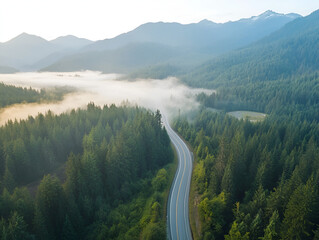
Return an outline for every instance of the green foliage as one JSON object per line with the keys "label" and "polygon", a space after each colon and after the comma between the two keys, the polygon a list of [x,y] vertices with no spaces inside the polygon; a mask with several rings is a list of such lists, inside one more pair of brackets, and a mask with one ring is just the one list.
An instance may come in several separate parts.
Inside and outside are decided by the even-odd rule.
{"label": "green foliage", "polygon": [[201,218],[201,221],[206,224],[204,224],[203,232],[207,232],[211,231],[212,235],[216,238],[219,238],[223,236],[223,233],[225,229],[226,224],[225,217],[226,209],[227,205],[225,193],[221,192],[219,195],[210,200],[206,198],[201,201],[199,205],[199,209]]}
{"label": "green foliage", "polygon": [[42,89],[40,92],[30,88],[14,87],[16,86],[7,85],[3,83],[0,83],[0,108],[10,105],[18,103],[31,103],[43,101],[55,101],[62,100],[63,96],[68,93],[69,93],[74,90],[73,89],[67,88],[54,88],[47,90]]}
{"label": "green foliage", "polygon": [[12,216],[10,217],[8,221],[7,236],[8,239],[16,240],[20,239],[23,240],[32,239],[30,234],[27,231],[27,225],[24,220],[23,217],[19,216],[17,212],[14,212]]}
{"label": "green foliage", "polygon": [[48,175],[44,177],[39,186],[36,198],[35,212],[36,226],[38,226],[37,233],[40,239],[44,239],[49,237],[49,239],[61,239],[61,231],[65,217],[66,205],[66,201],[64,195],[63,189],[60,182],[56,177],[52,177]]}
{"label": "green foliage", "polygon": [[72,225],[72,224],[69,219],[68,215],[66,215],[65,220],[63,225],[62,240],[74,240],[78,239],[77,235]]}
{"label": "green foliage", "polygon": [[29,89],[25,88],[20,88],[0,83],[0,107],[5,107],[5,106],[17,103],[28,102],[36,102],[39,98],[40,100],[40,93],[30,88]]}
{"label": "green foliage", "polygon": [[275,210],[272,215],[270,219],[269,218],[269,223],[267,227],[265,228],[264,232],[264,236],[261,238],[259,239],[264,240],[275,240],[279,239],[279,232],[278,234],[279,229],[280,219],[279,214],[277,210]]}
{"label": "green foliage", "polygon": [[168,174],[165,168],[158,170],[156,177],[152,180],[152,185],[155,191],[161,191],[167,186],[168,182]]}
{"label": "green foliage", "polygon": [[[319,223],[318,201],[319,145],[319,130],[317,121],[302,121],[295,115],[290,117],[269,115],[263,122],[252,123],[248,121],[238,120],[223,113],[214,113],[210,111],[202,110],[193,120],[191,124],[181,117],[175,121],[174,128],[192,145],[197,157],[197,162],[194,171],[194,186],[200,195],[200,202],[198,206],[201,225],[201,239],[222,239],[226,235],[228,239],[236,239],[245,238],[249,235],[249,239],[299,239],[312,240]],[[223,202],[221,196],[225,196]]]}
{"label": "green foliage", "polygon": [[142,234],[142,239],[145,240],[162,240],[166,238],[166,236],[165,225],[161,224],[151,223],[145,228]]}
{"label": "green foliage", "polygon": [[192,86],[197,87],[212,88],[218,91],[207,97],[203,94],[199,95],[199,99],[205,106],[226,111],[247,110],[267,113],[268,114],[285,115],[289,116],[295,114],[302,120],[315,120],[319,119],[318,111],[319,103],[318,79],[319,63],[318,45],[319,37],[318,31],[319,21],[319,12],[317,11],[307,17],[298,19],[286,25],[278,31],[258,42],[247,47],[213,59],[195,69],[183,77],[182,81]]}
{"label": "green foliage", "polygon": [[241,234],[238,228],[238,225],[236,221],[233,223],[228,235],[225,235],[225,240],[249,240],[249,233],[246,232],[244,235]]}
{"label": "green foliage", "polygon": [[154,202],[151,208],[151,222],[155,223],[158,222],[159,222],[161,213],[161,208],[160,204],[156,201],[157,202]]}
{"label": "green foliage", "polygon": [[[40,239],[138,239],[144,234],[149,240],[154,238],[147,229],[157,233],[157,237],[166,236],[165,220],[163,208],[166,198],[164,193],[168,186],[168,174],[166,165],[171,162],[173,155],[168,136],[161,123],[161,115],[159,111],[152,113],[143,109],[126,107],[106,106],[100,108],[91,103],[86,110],[76,110],[56,116],[49,112],[45,115],[40,114],[35,118],[31,118],[20,122],[10,122],[0,129],[0,158],[3,170],[0,171],[2,194],[0,198],[0,214],[3,219],[0,223],[2,238],[17,239],[9,237],[21,235],[24,231],[26,239],[33,237]],[[35,200],[31,197],[29,191],[25,188],[14,187],[26,185],[31,189],[37,188]],[[34,185],[38,182],[32,182],[44,176],[38,187]],[[49,172],[53,174],[44,175]]]}
{"label": "green foliage", "polygon": [[305,239],[309,239],[310,235],[311,237],[314,224],[313,220],[318,220],[318,213],[316,212],[318,209],[318,192],[316,184],[314,184],[313,179],[309,179],[306,185],[301,185],[295,190],[291,196],[286,209],[284,216],[282,234],[282,239],[299,239],[297,240]]}
{"label": "green foliage", "polygon": [[21,216],[15,211],[14,211],[8,220],[9,221],[5,221],[3,218],[0,223],[1,230],[0,235],[0,239],[7,240],[5,239],[16,240],[29,240],[33,239],[32,235],[30,235],[27,231],[27,225],[24,220],[22,216]]}

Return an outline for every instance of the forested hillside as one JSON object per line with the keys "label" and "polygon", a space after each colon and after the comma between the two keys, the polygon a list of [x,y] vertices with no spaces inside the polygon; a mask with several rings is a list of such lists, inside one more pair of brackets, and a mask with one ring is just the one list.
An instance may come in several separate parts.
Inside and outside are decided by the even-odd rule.
{"label": "forested hillside", "polygon": [[63,88],[55,88],[48,90],[46,90],[42,89],[41,91],[37,91],[31,88],[24,88],[7,85],[3,83],[0,83],[0,108],[3,107],[14,104],[19,103],[28,102],[26,103],[31,103],[45,101],[55,101],[62,100],[63,96],[67,93],[71,92],[73,90],[68,88],[61,89]]}
{"label": "forested hillside", "polygon": [[[200,223],[193,232],[196,239],[257,239],[298,239],[306,240],[319,239],[319,131],[318,123],[319,91],[319,56],[318,52],[319,32],[319,10],[306,17],[297,19],[287,24],[280,30],[247,48],[239,50],[208,62],[181,79],[191,86],[214,88],[218,91],[209,96],[200,93],[198,100],[205,106],[191,123],[182,118],[177,119],[174,128],[193,146],[196,160],[192,183],[194,200],[190,203],[196,206],[190,216],[196,218],[198,212]],[[269,114],[265,121],[253,123],[227,116],[224,111],[251,110]],[[204,109],[206,107],[224,110],[217,113]]]}
{"label": "forested hillside", "polygon": [[292,76],[305,74],[319,69],[318,45],[319,35],[319,10],[306,17],[297,19],[287,24],[282,28],[276,32],[254,44],[248,47],[214,59],[201,66],[194,71],[183,78],[184,81],[192,85],[214,88],[222,86],[235,86],[252,83],[258,84],[265,82],[278,80]]}
{"label": "forested hillside", "polygon": [[[1,228],[0,239],[139,239],[142,234],[145,239],[152,239],[154,235],[165,239],[165,219],[163,215],[165,200],[164,190],[168,183],[168,171],[164,167],[172,161],[172,152],[169,139],[165,129],[161,126],[161,116],[159,112],[155,114],[139,108],[108,106],[101,108],[89,103],[86,110],[77,110],[57,116],[49,112],[45,115],[40,114],[35,118],[31,117],[20,122],[10,122],[0,129],[0,173],[2,194],[0,198]],[[23,185],[42,178],[34,199]],[[58,178],[53,175],[47,174],[62,166],[65,170],[65,177]]]}
{"label": "forested hillside", "polygon": [[196,160],[192,183],[198,200],[191,199],[191,204],[196,204],[201,224],[199,237],[197,234],[198,230],[194,231],[196,239],[225,239],[229,240],[246,239],[288,239],[295,239],[310,240],[319,238],[319,203],[318,199],[319,179],[319,129],[317,121],[309,122],[301,122],[298,117],[288,117],[272,115],[262,122],[254,123],[247,121],[238,120],[225,114],[202,111],[191,124],[182,118],[175,122],[175,129],[193,146]]}
{"label": "forested hillside", "polygon": [[208,99],[202,96],[201,100],[205,102],[206,106],[223,109],[227,111],[236,110],[249,110],[270,113],[280,114],[284,113],[288,115],[299,112],[301,118],[310,120],[310,114],[314,119],[318,119],[317,111],[318,105],[318,82],[319,60],[318,44],[319,40],[319,10],[306,17],[297,19],[287,24],[281,29],[268,37],[253,45],[247,48],[239,50],[225,56],[218,58],[207,63],[182,78],[183,81],[192,86],[201,87],[205,87],[217,89],[217,94],[213,94]]}
{"label": "forested hillside", "polygon": [[198,100],[202,102],[206,107],[210,107],[220,109],[227,111],[244,110],[248,110],[267,113],[268,114],[285,115],[287,116],[292,115],[299,116],[300,121],[305,120],[311,121],[314,120],[319,119],[319,113],[317,110],[319,106],[319,76],[318,71],[300,76],[292,76],[288,78],[284,78],[274,81],[268,81],[256,83],[249,83],[236,86],[231,85],[227,87],[223,87],[218,89],[217,93],[214,93],[209,96],[202,94],[198,96]]}

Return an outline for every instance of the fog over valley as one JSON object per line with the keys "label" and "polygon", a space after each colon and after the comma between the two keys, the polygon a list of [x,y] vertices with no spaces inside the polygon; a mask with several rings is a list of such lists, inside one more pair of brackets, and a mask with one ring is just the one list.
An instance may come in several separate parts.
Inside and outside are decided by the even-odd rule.
{"label": "fog over valley", "polygon": [[138,105],[153,110],[159,109],[169,117],[178,114],[179,111],[186,112],[196,109],[199,105],[195,99],[197,94],[201,92],[210,93],[212,90],[190,88],[182,83],[176,78],[168,78],[163,80],[149,79],[139,79],[135,81],[119,80],[120,75],[114,74],[102,74],[98,72],[86,71],[82,72],[56,73],[58,72],[3,74],[0,75],[0,82],[7,84],[23,87],[32,88],[40,90],[41,88],[48,89],[55,87],[70,87],[76,89],[76,91],[68,94],[64,97],[63,101],[54,103],[25,103],[12,105],[1,110],[0,115],[0,125],[4,125],[9,119],[26,119],[29,115],[35,116],[39,113],[44,113],[50,110],[54,113],[57,114],[76,108],[84,108],[89,102],[93,102],[98,105],[113,104],[120,105],[124,103],[128,103],[132,105]]}
{"label": "fog over valley", "polygon": [[[150,2],[145,0],[129,1],[55,1],[49,4],[41,0],[28,1],[4,0],[0,12],[0,239],[102,240],[160,239],[179,240],[270,240],[319,240],[319,0],[298,0],[224,1],[195,0]],[[119,36],[111,32],[113,26]],[[93,37],[95,31],[100,37]]]}

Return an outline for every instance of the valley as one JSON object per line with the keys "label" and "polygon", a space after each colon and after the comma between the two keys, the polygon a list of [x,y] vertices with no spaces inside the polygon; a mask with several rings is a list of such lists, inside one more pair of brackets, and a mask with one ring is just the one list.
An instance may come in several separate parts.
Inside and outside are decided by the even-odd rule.
{"label": "valley", "polygon": [[319,111],[319,9],[305,16],[293,13],[279,13],[269,10],[251,17],[220,23],[204,19],[194,23],[160,22],[147,22],[127,32],[111,38],[94,41],[67,35],[49,41],[39,36],[24,33],[0,45],[0,239],[47,239],[51,240],[96,239],[144,239],[257,240],[319,240]]}

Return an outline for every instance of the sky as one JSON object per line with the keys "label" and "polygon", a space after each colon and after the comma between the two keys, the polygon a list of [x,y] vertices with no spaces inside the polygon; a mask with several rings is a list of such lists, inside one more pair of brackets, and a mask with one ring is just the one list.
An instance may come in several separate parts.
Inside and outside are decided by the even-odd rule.
{"label": "sky", "polygon": [[99,40],[114,37],[122,33],[130,31],[142,24],[148,22],[178,22],[184,24],[198,22],[205,19],[220,23],[230,21],[235,21],[242,18],[247,18],[258,15],[268,10],[272,10],[279,13],[289,13],[293,12],[305,16],[318,9],[319,9],[319,0],[201,0],[162,0],[158,1],[150,0],[26,0],[0,0],[0,42],[5,42],[24,32],[40,36],[48,40],[54,39],[60,36],[70,35],[69,34],[93,40]]}

